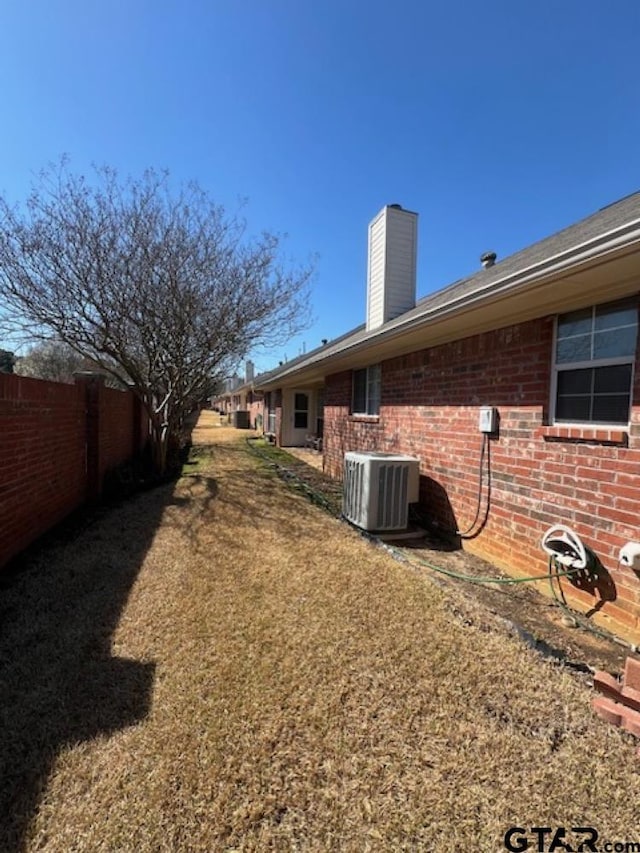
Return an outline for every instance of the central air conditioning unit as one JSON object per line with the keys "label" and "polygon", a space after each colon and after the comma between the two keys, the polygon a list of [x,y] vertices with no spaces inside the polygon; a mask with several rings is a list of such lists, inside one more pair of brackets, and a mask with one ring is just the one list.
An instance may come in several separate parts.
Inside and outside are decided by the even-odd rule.
{"label": "central air conditioning unit", "polygon": [[413,457],[391,453],[350,451],[345,454],[343,490],[343,514],[348,521],[368,531],[381,531],[406,529],[408,521],[408,505],[419,500],[419,461]]}

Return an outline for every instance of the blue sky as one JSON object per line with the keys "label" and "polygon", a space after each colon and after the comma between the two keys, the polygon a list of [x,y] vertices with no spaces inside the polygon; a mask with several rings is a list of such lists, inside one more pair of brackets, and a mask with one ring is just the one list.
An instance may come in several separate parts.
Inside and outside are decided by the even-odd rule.
{"label": "blue sky", "polygon": [[635,0],[542,0],[536,3],[495,0],[437,3],[426,0],[158,0],[110,0],[104,3],[70,0],[4,0],[0,30],[0,77],[1,81],[0,190],[15,201],[25,197],[34,171],[66,152],[74,169],[85,170],[91,162],[111,164],[124,173],[137,173],[148,166],[167,167],[178,180],[194,178],[230,210],[244,197],[250,229],[288,233],[287,253],[303,261],[317,252],[319,258],[313,293],[314,326],[276,353],[256,358],[261,370],[342,333],[364,321],[367,223],[384,204],[396,202],[419,213],[418,296],[422,296],[478,269],[480,253],[492,248],[501,258],[640,188],[640,4]]}

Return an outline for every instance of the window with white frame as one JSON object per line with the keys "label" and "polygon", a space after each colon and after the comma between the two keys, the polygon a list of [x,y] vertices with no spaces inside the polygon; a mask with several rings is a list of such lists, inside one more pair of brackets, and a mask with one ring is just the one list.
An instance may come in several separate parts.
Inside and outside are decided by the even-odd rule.
{"label": "window with white frame", "polygon": [[559,315],[557,319],[554,370],[553,415],[555,422],[580,423],[627,424],[629,420],[638,323],[638,306],[636,300],[621,300]]}
{"label": "window with white frame", "polygon": [[353,371],[352,404],[352,415],[378,415],[380,408],[381,378],[380,364]]}

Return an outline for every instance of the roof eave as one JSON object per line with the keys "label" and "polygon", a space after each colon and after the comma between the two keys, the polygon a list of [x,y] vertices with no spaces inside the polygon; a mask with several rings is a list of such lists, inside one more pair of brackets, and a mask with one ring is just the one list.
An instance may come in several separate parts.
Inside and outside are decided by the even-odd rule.
{"label": "roof eave", "polygon": [[[261,390],[271,390],[289,383],[290,379],[321,373],[325,375],[335,371],[325,369],[345,359],[374,348],[381,343],[394,340],[412,331],[433,326],[456,314],[466,312],[483,304],[516,297],[528,290],[534,290],[543,284],[563,279],[569,274],[601,263],[608,257],[640,248],[640,220],[635,220],[627,224],[521,270],[489,283],[486,287],[482,287],[407,319],[405,314],[387,323],[364,338],[349,343],[348,337],[341,348],[325,356],[274,373],[266,384],[259,386]],[[497,326],[505,324],[504,315]]]}

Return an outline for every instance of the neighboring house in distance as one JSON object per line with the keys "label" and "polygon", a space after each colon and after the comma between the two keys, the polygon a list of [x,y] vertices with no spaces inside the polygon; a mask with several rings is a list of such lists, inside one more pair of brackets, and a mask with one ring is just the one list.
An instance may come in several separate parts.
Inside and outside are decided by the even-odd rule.
{"label": "neighboring house in distance", "polygon": [[[262,431],[263,417],[263,396],[261,392],[255,390],[254,386],[255,374],[253,361],[247,360],[245,367],[245,374],[244,379],[236,375],[227,381],[223,391],[211,400],[211,407],[223,414],[228,415],[233,423],[234,415],[238,424]],[[236,413],[247,413],[240,418]]]}
{"label": "neighboring house in distance", "polygon": [[211,406],[222,414],[229,414],[232,409],[232,392],[244,383],[244,379],[237,374],[226,379],[223,383],[221,388],[216,395],[211,398]]}
{"label": "neighboring house in distance", "polygon": [[[619,634],[640,642],[640,572],[619,563],[619,551],[626,542],[640,540],[640,376],[635,369],[640,285],[640,196],[639,192],[602,209],[578,223],[501,261],[488,252],[476,273],[416,302],[416,215],[393,204],[384,208],[370,225],[366,324],[256,379],[255,388],[265,393],[265,421],[281,446],[303,444],[306,433],[321,425],[324,436],[324,470],[340,479],[346,450],[375,450],[411,454],[420,460],[420,510],[430,523],[452,533],[466,529],[475,516],[481,464],[485,470],[482,512],[464,548],[517,575],[545,574],[546,558],[539,545],[546,528],[560,522],[573,528],[602,561],[600,576],[564,587],[570,602]],[[478,428],[480,407],[496,407],[500,429],[486,443]]]}

